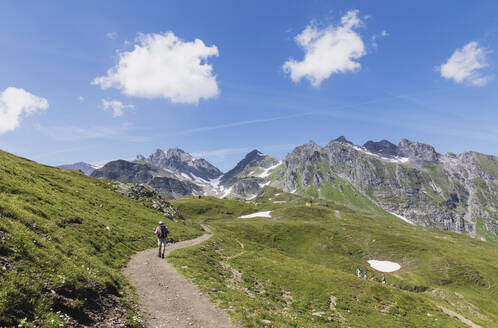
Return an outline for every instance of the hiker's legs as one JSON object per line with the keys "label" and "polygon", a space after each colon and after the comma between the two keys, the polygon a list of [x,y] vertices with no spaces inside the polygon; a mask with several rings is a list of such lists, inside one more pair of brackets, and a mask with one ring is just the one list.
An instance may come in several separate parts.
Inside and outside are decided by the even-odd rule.
{"label": "hiker's legs", "polygon": [[161,248],[162,244],[161,239],[158,239],[158,256],[161,257]]}
{"label": "hiker's legs", "polygon": [[165,250],[167,241],[165,237],[162,242],[163,247],[162,252],[162,256],[164,259]]}
{"label": "hiker's legs", "polygon": [[158,256],[164,258],[165,249],[166,245],[166,239],[158,239]]}

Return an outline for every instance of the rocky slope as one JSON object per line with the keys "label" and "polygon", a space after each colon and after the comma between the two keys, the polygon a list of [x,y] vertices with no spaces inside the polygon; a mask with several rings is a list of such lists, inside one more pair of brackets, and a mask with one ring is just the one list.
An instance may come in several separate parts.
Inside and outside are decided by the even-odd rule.
{"label": "rocky slope", "polygon": [[91,176],[95,178],[103,178],[124,183],[142,184],[159,192],[166,198],[178,198],[187,195],[194,195],[202,193],[202,188],[188,180],[182,179],[168,171],[152,165],[142,162],[130,162],[122,160],[108,162],[103,168],[94,171]]}
{"label": "rocky slope", "polygon": [[147,158],[141,155],[138,155],[136,160],[144,162],[169,171],[178,175],[183,176],[194,181],[203,182],[218,178],[222,175],[221,171],[210,163],[203,159],[198,159],[178,148],[172,148],[165,152],[164,150],[158,149]]}
{"label": "rocky slope", "polygon": [[158,150],[147,158],[139,155],[135,162],[117,161],[109,163],[103,168],[94,172],[92,176],[101,177],[126,183],[143,184],[160,192],[170,198],[176,198],[186,195],[211,195],[223,198],[253,199],[261,189],[268,185],[292,193],[331,200],[359,210],[369,211],[386,210],[411,223],[446,230],[462,232],[483,238],[494,239],[498,233],[498,157],[472,152],[468,152],[457,155],[450,153],[440,154],[430,145],[403,139],[396,145],[386,140],[368,141],[362,146],[355,145],[342,136],[322,147],[313,142],[297,147],[282,161],[263,154],[256,150],[251,151],[231,170],[224,174],[205,160],[196,158],[177,148],[166,151]]}
{"label": "rocky slope", "polygon": [[397,146],[385,140],[378,142],[369,141],[361,148],[341,137],[322,147],[313,142],[297,147],[287,156],[284,162],[285,169],[275,176],[271,184],[288,192],[293,192],[331,199],[343,199],[351,205],[361,200],[370,201],[391,212],[415,224],[447,230],[483,235],[490,232],[496,235],[498,231],[498,157],[472,152],[468,152],[457,155],[449,153],[444,155],[437,153],[432,146],[425,144],[402,139]]}

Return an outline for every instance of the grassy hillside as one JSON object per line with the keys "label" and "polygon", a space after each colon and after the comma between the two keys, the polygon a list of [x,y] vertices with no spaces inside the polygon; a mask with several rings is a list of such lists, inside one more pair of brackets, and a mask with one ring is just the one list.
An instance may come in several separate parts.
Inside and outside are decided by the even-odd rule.
{"label": "grassy hillside", "polygon": [[[462,322],[443,313],[438,306],[443,306],[484,327],[498,327],[498,249],[493,244],[470,238],[464,235],[409,225],[391,216],[368,211],[363,212],[325,201],[311,208],[305,207],[297,196],[266,189],[260,194],[264,197],[252,202],[230,201],[211,198],[177,200],[173,203],[181,209],[187,219],[206,222],[216,233],[212,239],[200,246],[175,251],[169,258],[180,271],[189,277],[245,327],[467,327]],[[402,270],[386,275],[387,285],[380,284],[381,274],[371,269],[366,261],[371,259],[396,261],[401,264]],[[237,219],[238,215],[272,209],[273,218]],[[369,280],[358,279],[354,273],[357,266],[368,272]]]}
{"label": "grassy hillside", "polygon": [[[80,172],[47,167],[0,151],[0,326],[12,325],[54,327],[83,324],[91,326],[98,322],[119,320],[128,315],[128,326],[140,325],[123,294],[126,284],[120,270],[135,251],[155,246],[155,239],[152,233],[159,219],[163,219],[162,215],[153,209],[142,206],[139,202],[112,191],[113,183],[88,177]],[[189,239],[202,234],[193,225],[169,222],[173,240]]]}

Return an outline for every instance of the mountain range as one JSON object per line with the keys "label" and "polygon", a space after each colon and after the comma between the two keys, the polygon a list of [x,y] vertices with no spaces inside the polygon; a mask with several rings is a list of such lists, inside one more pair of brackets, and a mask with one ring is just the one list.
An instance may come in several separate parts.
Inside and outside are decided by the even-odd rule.
{"label": "mountain range", "polygon": [[114,180],[124,183],[143,184],[156,190],[166,197],[179,198],[188,195],[200,196],[207,195],[223,198],[254,199],[266,188],[276,188],[284,192],[307,196],[311,199],[325,199],[357,209],[382,209],[412,224],[465,233],[482,238],[495,238],[498,233],[498,160],[496,156],[472,152],[439,154],[431,145],[403,139],[396,145],[386,140],[368,141],[362,146],[355,145],[344,137],[339,137],[322,147],[312,141],[297,147],[282,160],[276,159],[255,150],[251,151],[232,169],[224,173],[204,159],[198,159],[178,148],[165,151],[159,149],[147,157],[140,155],[132,162],[120,160],[109,162],[105,166],[90,173],[92,177]]}
{"label": "mountain range", "polygon": [[61,165],[57,167],[67,169],[79,170],[83,172],[83,173],[87,175],[91,175],[95,169],[100,168],[99,166],[91,164],[89,164],[85,162],[76,162],[78,163],[71,164]]}

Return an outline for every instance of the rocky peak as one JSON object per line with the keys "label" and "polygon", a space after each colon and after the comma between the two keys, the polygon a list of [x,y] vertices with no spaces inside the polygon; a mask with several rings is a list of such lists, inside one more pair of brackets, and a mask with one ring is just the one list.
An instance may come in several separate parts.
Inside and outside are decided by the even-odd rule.
{"label": "rocky peak", "polygon": [[250,159],[250,160],[259,158],[264,156],[261,152],[255,149],[247,154],[246,155],[244,159]]}
{"label": "rocky peak", "polygon": [[400,140],[398,147],[398,152],[400,156],[408,157],[415,160],[422,161],[427,161],[434,162],[438,161],[438,155],[434,148],[430,145],[418,142],[411,141],[404,138]]}
{"label": "rocky peak", "polygon": [[188,153],[179,148],[170,148],[165,154],[166,158],[173,159],[182,162],[193,161],[194,157]]}
{"label": "rocky peak", "polygon": [[348,140],[343,136],[341,136],[337,138],[333,140],[333,141],[337,142],[350,144],[352,145],[353,143]]}
{"label": "rocky peak", "polygon": [[321,147],[313,141],[311,140],[306,144],[302,145],[295,148],[291,154],[293,153],[300,154],[311,154],[315,152],[316,151],[321,151]]}
{"label": "rocky peak", "polygon": [[398,147],[392,143],[386,140],[382,140],[377,142],[369,140],[362,146],[372,153],[377,154],[383,156],[397,156],[398,154]]}
{"label": "rocky peak", "polygon": [[309,141],[308,143],[297,147],[290,153],[286,157],[284,163],[286,168],[292,167],[308,161],[315,162],[320,158],[320,153],[323,149],[313,141]]}
{"label": "rocky peak", "polygon": [[144,156],[140,154],[138,154],[136,158],[136,161],[140,161],[145,162],[146,160],[145,156]]}
{"label": "rocky peak", "polygon": [[180,148],[172,148],[166,151],[158,149],[147,158],[141,155],[137,155],[137,159],[161,168],[169,170],[179,175],[187,176],[195,180],[196,177],[208,180],[217,178],[223,173],[204,159],[197,159]]}
{"label": "rocky peak", "polygon": [[231,185],[239,178],[246,178],[254,169],[258,168],[266,168],[274,165],[280,161],[271,157],[263,154],[259,151],[255,149],[247,154],[242,160],[238,162],[236,166],[231,170],[224,174],[221,180],[222,185]]}
{"label": "rocky peak", "polygon": [[93,171],[94,171],[96,167],[92,165],[85,162],[78,162],[73,164],[61,165],[57,167],[61,168],[70,169],[79,170],[85,174],[86,175],[91,175]]}

